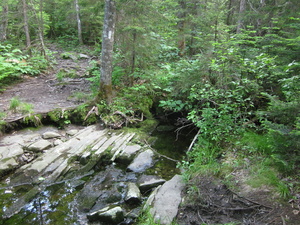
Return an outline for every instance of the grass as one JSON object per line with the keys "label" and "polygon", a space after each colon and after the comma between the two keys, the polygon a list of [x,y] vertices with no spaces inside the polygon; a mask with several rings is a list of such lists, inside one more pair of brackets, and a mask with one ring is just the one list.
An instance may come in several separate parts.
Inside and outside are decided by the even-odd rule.
{"label": "grass", "polygon": [[[243,134],[238,141],[233,142],[223,149],[219,149],[211,145],[205,143],[203,140],[199,139],[192,151],[188,153],[188,161],[182,162],[181,166],[184,170],[183,176],[187,182],[195,177],[205,175],[211,175],[219,178],[232,190],[237,190],[239,187],[239,183],[244,183],[253,188],[263,189],[268,188],[274,196],[278,196],[278,200],[287,199],[290,195],[290,189],[287,183],[282,180],[282,173],[276,162],[280,159],[275,160],[272,151],[272,146],[268,136],[265,134],[260,134],[248,131]],[[239,171],[243,175],[239,176]]]}
{"label": "grass", "polygon": [[[140,214],[136,223],[134,224],[139,225],[161,225],[161,223],[160,222],[155,220],[155,219],[150,212],[150,210],[148,209],[146,210],[142,213]],[[169,225],[178,225],[177,223],[173,222]]]}
{"label": "grass", "polygon": [[14,113],[18,111],[16,110],[20,107],[21,103],[20,99],[17,97],[15,97],[10,100],[10,104],[9,109],[13,111]]}
{"label": "grass", "polygon": [[34,112],[33,109],[33,105],[25,102],[23,102],[17,97],[15,97],[10,100],[10,103],[9,108],[12,112],[16,113],[19,112],[23,114],[32,114]]}
{"label": "grass", "polygon": [[255,188],[264,187],[269,187],[273,188],[275,192],[279,194],[281,198],[285,199],[289,197],[290,196],[290,192],[288,186],[279,178],[280,176],[279,172],[274,168],[269,165],[268,164],[267,160],[263,160],[261,161],[255,161],[258,163],[253,164],[250,169],[250,176],[247,182],[249,185]]}

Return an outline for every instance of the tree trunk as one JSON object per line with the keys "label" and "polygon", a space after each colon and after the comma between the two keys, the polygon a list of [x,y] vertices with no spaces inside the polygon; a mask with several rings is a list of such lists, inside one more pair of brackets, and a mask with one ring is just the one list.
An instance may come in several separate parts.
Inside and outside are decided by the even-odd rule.
{"label": "tree trunk", "polygon": [[43,0],[40,0],[40,8],[39,15],[40,13],[39,26],[39,36],[41,43],[42,50],[41,51],[43,55],[44,55],[46,59],[48,59],[46,53],[46,49],[44,39],[44,27],[43,10]]}
{"label": "tree trunk", "polygon": [[[136,48],[137,31],[135,30],[133,30],[133,40],[132,47],[131,62],[131,74],[133,74],[135,71],[135,67],[136,55],[136,51],[135,46]],[[134,77],[132,76],[130,78],[130,85],[133,85],[134,81]]]}
{"label": "tree trunk", "polygon": [[99,97],[107,101],[108,104],[110,104],[112,100],[112,67],[113,55],[114,35],[115,29],[116,11],[115,0],[105,0],[105,12],[103,29],[102,44],[101,58],[100,79],[100,86]]}
{"label": "tree trunk", "polygon": [[83,44],[82,31],[82,29],[80,17],[80,10],[78,0],[75,0],[76,17],[77,21],[78,33],[78,39],[80,44]]}
{"label": "tree trunk", "polygon": [[186,1],[184,0],[180,0],[179,3],[180,7],[178,15],[178,18],[179,20],[177,24],[178,28],[178,42],[179,56],[183,56],[185,51],[186,45],[186,37],[185,33],[186,19]]}
{"label": "tree trunk", "polygon": [[237,24],[237,33],[240,33],[242,28],[243,28],[244,24],[243,23],[243,14],[245,10],[246,6],[246,0],[240,0],[239,16],[239,18]]}
{"label": "tree trunk", "polygon": [[233,0],[228,0],[228,5],[227,12],[226,23],[228,26],[232,24],[232,19],[234,11],[233,4]]}
{"label": "tree trunk", "polygon": [[27,6],[28,8],[26,1],[27,0],[22,0],[23,8],[23,12],[24,26],[24,30],[26,38],[26,46],[29,51],[30,53],[31,51],[31,41],[29,29],[28,17],[27,12]]}
{"label": "tree trunk", "polygon": [[37,32],[38,30],[38,36],[40,43],[39,43],[41,46],[41,55],[45,56],[46,60],[47,59],[46,50],[44,39],[44,28],[43,11],[43,0],[40,0],[39,5],[39,9],[38,13],[34,6],[34,2],[31,0],[31,4],[32,8],[31,10],[33,11],[36,22],[38,25]]}
{"label": "tree trunk", "polygon": [[8,18],[8,5],[7,1],[4,1],[2,4],[2,19],[0,25],[0,41],[5,41],[7,38],[7,34]]}

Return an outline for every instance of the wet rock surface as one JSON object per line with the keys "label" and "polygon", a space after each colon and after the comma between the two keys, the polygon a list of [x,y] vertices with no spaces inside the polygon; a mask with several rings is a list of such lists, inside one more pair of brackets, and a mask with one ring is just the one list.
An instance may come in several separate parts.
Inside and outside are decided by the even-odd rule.
{"label": "wet rock surface", "polygon": [[[141,211],[150,193],[158,186],[164,184],[166,180],[156,175],[146,175],[142,173],[154,166],[156,161],[155,153],[147,146],[140,145],[135,142],[135,133],[114,132],[109,130],[102,130],[93,125],[80,129],[59,130],[55,128],[46,128],[36,131],[17,132],[12,135],[2,138],[0,149],[0,173],[1,177],[0,188],[0,204],[4,207],[0,208],[0,220],[9,225],[13,221],[25,224],[32,224],[35,218],[43,219],[43,224],[58,224],[62,221],[67,224],[96,224],[133,224]],[[173,219],[173,215],[167,217]],[[167,186],[163,185],[162,190]]]}

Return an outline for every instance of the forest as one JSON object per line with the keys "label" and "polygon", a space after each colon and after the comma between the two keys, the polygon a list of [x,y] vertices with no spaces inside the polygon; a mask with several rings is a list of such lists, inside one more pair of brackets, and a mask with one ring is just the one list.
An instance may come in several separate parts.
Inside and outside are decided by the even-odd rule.
{"label": "forest", "polygon": [[[108,123],[126,125],[118,120],[132,118],[135,122],[144,117],[145,121],[155,116],[166,117],[172,115],[178,117],[179,131],[188,130],[195,134],[185,158],[178,166],[184,170],[183,175],[189,186],[187,191],[190,200],[199,198],[199,179],[205,177],[213,177],[234,190],[238,190],[240,181],[247,178],[247,185],[256,188],[271,190],[270,195],[278,196],[272,200],[284,205],[294,202],[292,215],[300,216],[300,0],[294,0],[105,0],[2,0],[0,4],[0,93],[16,83],[21,82],[25,75],[34,77],[48,70],[54,63],[50,46],[54,45],[64,50],[90,54],[94,57],[88,68],[86,79],[92,82],[91,94],[81,108],[86,108],[84,118],[92,105],[96,105]],[[112,29],[111,58],[103,56],[105,41],[103,31],[107,25]],[[294,219],[284,218],[280,224],[297,224]],[[5,113],[0,109],[0,126],[4,124]],[[105,24],[107,14],[112,13],[112,24]],[[104,4],[112,4],[113,8],[107,8]],[[90,123],[98,121],[91,116]],[[62,77],[68,74],[57,73]]]}

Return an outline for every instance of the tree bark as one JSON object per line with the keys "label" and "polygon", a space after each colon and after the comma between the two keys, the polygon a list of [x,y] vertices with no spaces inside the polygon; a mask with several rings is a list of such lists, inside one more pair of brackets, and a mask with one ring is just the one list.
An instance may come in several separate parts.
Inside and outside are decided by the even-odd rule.
{"label": "tree bark", "polygon": [[0,26],[0,41],[5,41],[7,38],[7,34],[8,18],[8,11],[9,9],[7,1],[4,1],[2,4],[2,18]]}
{"label": "tree bark", "polygon": [[39,23],[39,36],[41,43],[42,50],[41,50],[43,55],[44,55],[47,60],[48,58],[46,52],[46,48],[44,40],[44,27],[43,10],[43,0],[40,0],[40,8],[39,12],[40,16]]}
{"label": "tree bark", "polygon": [[38,33],[38,37],[40,42],[39,44],[41,45],[41,55],[45,56],[46,60],[47,59],[46,50],[46,48],[44,40],[44,28],[43,11],[43,0],[40,0],[39,3],[39,11],[36,10],[34,6],[34,2],[31,0],[31,4],[32,8],[31,10],[33,11],[35,19],[38,25],[38,30],[37,28]]}
{"label": "tree bark", "polygon": [[114,0],[105,0],[105,12],[103,29],[102,44],[101,58],[100,79],[100,86],[99,97],[105,100],[109,105],[112,101],[112,73],[113,67],[112,63],[113,59],[113,55],[114,35],[115,31],[116,11],[116,6]]}
{"label": "tree bark", "polygon": [[237,24],[237,33],[240,33],[242,28],[243,28],[244,25],[243,20],[243,14],[245,10],[246,6],[246,0],[240,0],[239,16]]}
{"label": "tree bark", "polygon": [[22,0],[23,8],[23,12],[24,26],[24,30],[26,38],[26,46],[30,53],[31,49],[30,51],[31,44],[31,41],[29,29],[28,17],[27,12],[27,8],[28,6],[26,0]]}
{"label": "tree bark", "polygon": [[179,19],[177,26],[178,26],[178,42],[179,56],[183,56],[185,51],[186,45],[186,37],[185,33],[186,21],[186,1],[184,0],[180,0],[179,3],[180,7],[178,15],[178,19]]}
{"label": "tree bark", "polygon": [[227,12],[226,23],[228,26],[232,24],[232,19],[234,11],[233,4],[233,0],[228,0],[228,6],[227,10],[228,10]]}
{"label": "tree bark", "polygon": [[76,16],[77,23],[78,33],[78,39],[80,44],[83,44],[82,31],[81,21],[80,16],[80,9],[79,5],[78,0],[75,0],[75,4]]}

